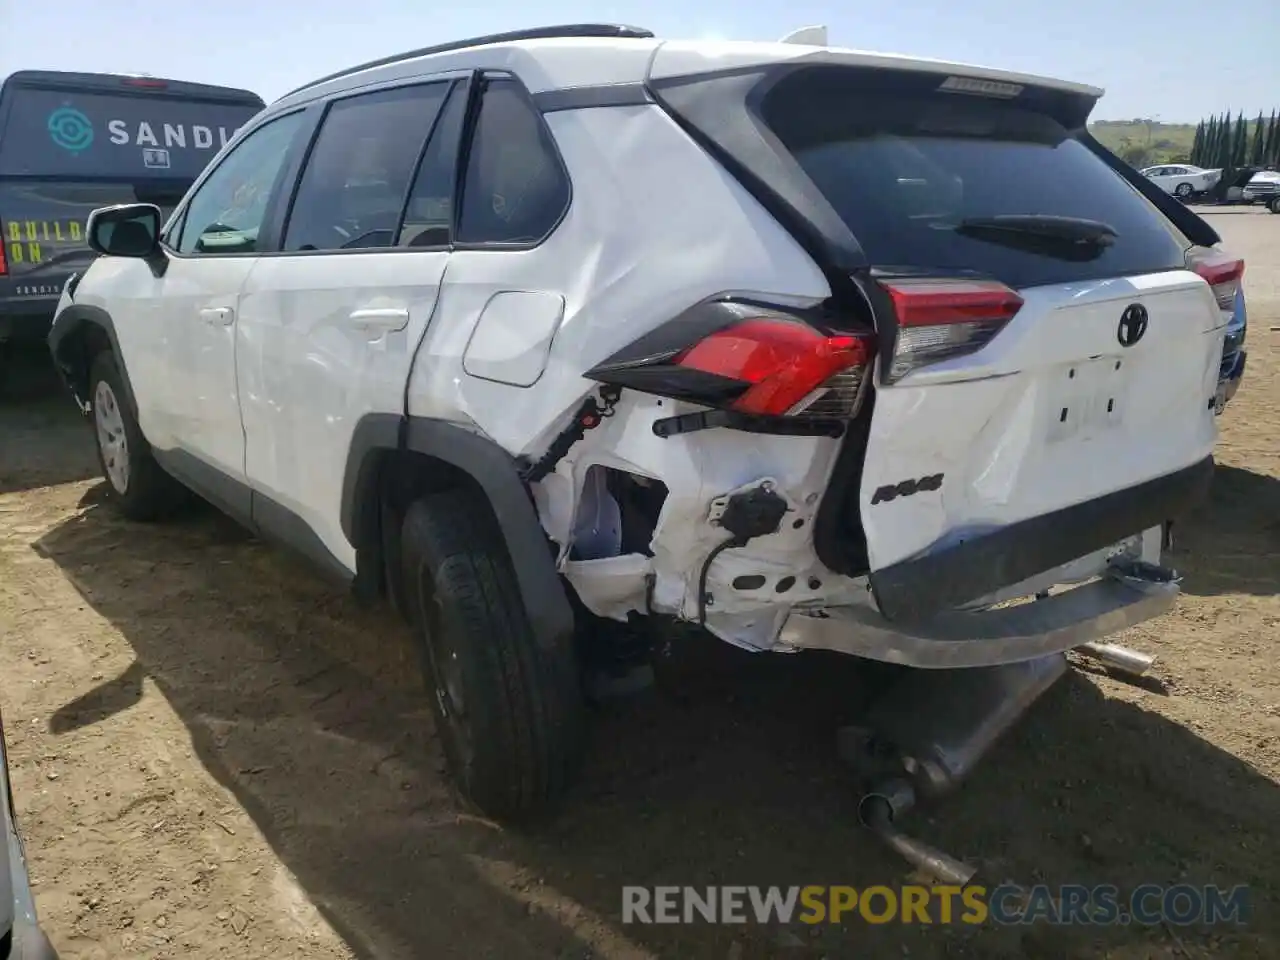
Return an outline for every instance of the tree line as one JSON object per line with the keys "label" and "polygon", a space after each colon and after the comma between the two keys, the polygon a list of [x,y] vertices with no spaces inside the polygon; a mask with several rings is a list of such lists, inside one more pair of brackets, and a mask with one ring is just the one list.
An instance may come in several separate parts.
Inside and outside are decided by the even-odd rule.
{"label": "tree line", "polygon": [[1280,117],[1274,109],[1268,119],[1261,112],[1255,121],[1247,121],[1241,112],[1233,122],[1229,112],[1200,121],[1196,130],[1189,162],[1199,167],[1230,169],[1246,167],[1280,166]]}

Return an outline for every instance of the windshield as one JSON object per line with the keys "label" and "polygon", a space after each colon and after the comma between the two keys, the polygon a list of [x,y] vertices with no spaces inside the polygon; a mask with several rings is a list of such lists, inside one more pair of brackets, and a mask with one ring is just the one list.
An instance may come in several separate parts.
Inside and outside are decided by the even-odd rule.
{"label": "windshield", "polygon": [[[1020,287],[1182,268],[1186,242],[1154,207],[1098,159],[1054,117],[1000,100],[918,90],[895,91],[892,78],[879,77],[869,90],[866,75],[836,68],[813,68],[784,79],[764,98],[762,117],[851,230],[874,265],[980,272]],[[1104,225],[1115,233],[1108,243],[1094,244],[1083,256],[1079,245],[1010,242],[1008,234],[970,228],[996,218],[1058,218]]]}

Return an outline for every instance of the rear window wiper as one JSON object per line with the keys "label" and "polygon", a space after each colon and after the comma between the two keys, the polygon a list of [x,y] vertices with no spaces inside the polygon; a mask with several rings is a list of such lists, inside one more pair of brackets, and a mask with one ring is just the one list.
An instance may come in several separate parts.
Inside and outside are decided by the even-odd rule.
{"label": "rear window wiper", "polygon": [[956,232],[973,238],[1068,260],[1093,260],[1114,243],[1118,235],[1116,230],[1104,222],[1080,218],[1045,215],[1000,215],[991,217],[962,219],[954,228]]}

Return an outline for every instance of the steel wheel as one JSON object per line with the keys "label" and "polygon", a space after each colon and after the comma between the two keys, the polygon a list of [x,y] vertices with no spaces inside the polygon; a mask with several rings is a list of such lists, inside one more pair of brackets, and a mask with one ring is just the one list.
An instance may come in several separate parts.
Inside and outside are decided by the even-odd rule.
{"label": "steel wheel", "polygon": [[97,384],[94,396],[93,409],[97,440],[107,478],[116,493],[123,495],[127,492],[130,478],[130,464],[128,443],[123,416],[116,396],[109,383],[101,379]]}

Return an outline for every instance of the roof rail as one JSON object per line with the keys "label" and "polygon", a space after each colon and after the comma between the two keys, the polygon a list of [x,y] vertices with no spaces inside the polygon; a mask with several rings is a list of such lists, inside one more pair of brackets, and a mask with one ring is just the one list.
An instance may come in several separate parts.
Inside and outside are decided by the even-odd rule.
{"label": "roof rail", "polygon": [[625,25],[585,23],[531,28],[453,41],[381,58],[328,75],[297,88],[284,95],[282,99],[322,84],[367,70],[429,55],[473,47],[526,40],[569,38],[610,38],[649,39],[655,36],[650,30]]}

